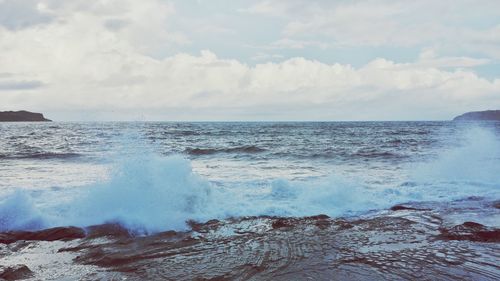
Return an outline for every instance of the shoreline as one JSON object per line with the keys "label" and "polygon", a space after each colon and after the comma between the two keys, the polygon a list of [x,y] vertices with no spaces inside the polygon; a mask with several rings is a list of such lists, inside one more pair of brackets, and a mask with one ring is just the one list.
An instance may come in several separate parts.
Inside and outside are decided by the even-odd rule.
{"label": "shoreline", "polygon": [[[183,232],[167,231],[145,236],[135,236],[117,224],[107,224],[85,228],[63,227],[32,232],[0,233],[0,264],[4,264],[4,272],[8,267],[34,279],[59,278],[70,274],[69,279],[122,278],[129,280],[153,279],[192,280],[259,280],[264,279],[283,280],[312,278],[317,279],[354,280],[412,279],[428,276],[444,280],[464,278],[490,280],[500,277],[500,268],[495,262],[500,251],[500,229],[472,221],[457,221],[457,218],[467,218],[469,214],[480,212],[481,217],[496,219],[500,216],[500,202],[477,197],[471,197],[467,199],[449,202],[426,202],[402,204],[370,215],[352,218],[330,218],[324,215],[297,218],[264,216],[235,218],[224,220],[212,220],[203,223],[189,222],[191,230]],[[59,260],[53,265],[50,260]]]}

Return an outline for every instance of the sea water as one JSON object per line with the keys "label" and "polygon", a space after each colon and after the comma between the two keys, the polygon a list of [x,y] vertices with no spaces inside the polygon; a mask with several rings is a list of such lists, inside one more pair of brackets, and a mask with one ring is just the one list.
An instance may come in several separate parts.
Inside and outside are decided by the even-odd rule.
{"label": "sea water", "polygon": [[59,226],[83,226],[116,222],[136,231],[149,233],[166,230],[184,230],[188,220],[202,221],[232,217],[265,215],[280,216],[304,216],[324,214],[334,217],[359,215],[387,208],[395,204],[419,201],[449,201],[474,196],[500,200],[500,122],[494,122],[202,122],[137,122],[73,123],[53,122],[49,123],[0,123],[0,231],[15,230],[31,230]]}

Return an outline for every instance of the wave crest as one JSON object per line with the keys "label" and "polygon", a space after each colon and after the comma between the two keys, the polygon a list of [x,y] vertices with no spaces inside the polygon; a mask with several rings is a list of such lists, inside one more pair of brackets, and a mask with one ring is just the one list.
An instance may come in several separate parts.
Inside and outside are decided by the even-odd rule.
{"label": "wave crest", "polygon": [[258,153],[266,151],[266,149],[257,146],[249,145],[247,146],[243,146],[224,148],[187,148],[185,151],[187,154],[200,156],[203,155],[209,155],[223,153],[245,153],[249,154]]}
{"label": "wave crest", "polygon": [[153,232],[165,230],[180,230],[188,228],[185,221],[192,220],[202,221],[216,218],[221,219],[233,216],[254,216],[263,215],[286,216],[308,216],[320,214],[335,216],[353,215],[411,201],[447,201],[473,196],[499,197],[500,165],[500,147],[495,135],[481,129],[466,133],[463,146],[443,152],[437,159],[412,167],[405,184],[392,187],[370,185],[360,179],[351,179],[336,175],[325,177],[291,181],[280,179],[262,182],[258,180],[224,184],[211,183],[194,172],[189,161],[181,156],[161,157],[152,153],[136,151],[125,158],[118,158],[117,164],[107,181],[71,190],[71,199],[60,198],[61,191],[53,192],[50,198],[38,195],[31,198],[28,194],[19,191],[0,202],[0,231],[19,229],[32,229],[65,225],[86,226],[113,222],[117,222],[136,232]]}

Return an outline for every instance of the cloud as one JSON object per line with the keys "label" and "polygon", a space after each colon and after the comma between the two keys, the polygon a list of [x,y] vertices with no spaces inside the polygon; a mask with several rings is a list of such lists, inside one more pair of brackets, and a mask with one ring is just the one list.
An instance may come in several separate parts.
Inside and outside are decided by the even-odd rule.
{"label": "cloud", "polygon": [[43,85],[44,84],[39,81],[4,81],[0,80],[0,91],[8,91],[27,90],[31,90],[39,88],[43,86]]}
{"label": "cloud", "polygon": [[435,51],[431,49],[429,49],[422,52],[419,57],[418,63],[420,66],[435,67],[446,67],[463,68],[474,67],[489,64],[492,60],[483,58],[481,59],[462,56],[460,57],[438,57]]}
{"label": "cloud", "polygon": [[43,24],[51,22],[53,18],[49,13],[45,13],[42,6],[37,4],[39,3],[35,0],[0,0],[0,26],[3,26],[8,29],[12,30],[16,30],[29,27],[35,25]]}
{"label": "cloud", "polygon": [[[239,119],[244,118],[257,119],[261,116],[283,119],[311,119],[310,111],[315,107],[314,116],[319,119],[352,118],[364,118],[376,119],[385,116],[391,119],[424,117],[428,107],[439,108],[443,114],[452,115],[466,103],[470,106],[481,106],[487,99],[489,105],[494,104],[500,105],[500,80],[489,81],[481,78],[472,72],[463,70],[444,71],[433,67],[423,66],[417,62],[408,64],[400,64],[384,59],[377,59],[359,68],[340,64],[328,64],[302,58],[295,58],[276,63],[261,63],[251,66],[236,60],[221,59],[208,50],[198,55],[180,54],[160,60],[155,60],[143,55],[129,54],[127,60],[114,59],[115,54],[104,54],[95,58],[89,57],[71,71],[58,71],[62,74],[49,85],[41,90],[43,94],[23,95],[26,100],[26,106],[36,105],[41,108],[98,111],[114,110],[118,112],[138,111],[143,112],[164,112],[163,119],[176,119],[174,112],[191,112],[191,119],[211,119],[213,111],[227,119]],[[108,65],[100,68],[98,75],[88,75],[87,71],[101,61],[106,61]],[[359,105],[364,105],[363,115],[359,115]],[[410,107],[404,112],[400,107]]]}
{"label": "cloud", "polygon": [[[3,0],[0,4],[9,8],[4,10],[0,9],[1,20],[8,29],[12,26],[19,26],[25,29],[32,27],[36,23],[45,23],[37,29],[31,28],[29,32],[38,34],[51,33],[57,34],[47,34],[48,38],[39,38],[46,44],[56,37],[61,36],[71,36],[66,32],[70,30],[77,32],[73,42],[78,43],[78,36],[96,36],[95,40],[101,40],[103,36],[114,37],[128,42],[139,52],[154,56],[174,45],[184,45],[189,44],[189,40],[181,32],[170,29],[170,20],[175,14],[175,6],[170,2],[155,0],[136,1],[128,0],[119,1],[115,0],[106,1],[102,0],[94,1],[74,0],[70,1],[54,0]],[[106,36],[103,27],[109,31]],[[50,15],[50,21],[46,20]],[[9,39],[5,37],[2,41]]]}
{"label": "cloud", "polygon": [[[248,10],[242,14],[263,15],[275,14],[287,21],[282,31],[268,36],[270,44],[250,56],[256,60],[249,63],[239,55],[227,56],[222,51],[199,49],[192,47],[201,43],[189,36],[196,32],[176,29],[177,18],[182,11],[174,4],[162,0],[82,1],[39,0],[30,2],[41,13],[50,15],[50,21],[23,26],[15,29],[0,25],[0,88],[2,92],[2,107],[31,108],[47,112],[92,112],[98,116],[106,116],[102,112],[114,112],[108,118],[133,118],[131,112],[157,119],[183,120],[249,120],[272,119],[288,120],[387,119],[436,119],[449,118],[462,111],[500,106],[500,79],[484,79],[474,71],[474,67],[491,63],[495,33],[478,33],[472,28],[459,28],[465,35],[464,44],[491,46],[491,52],[477,57],[443,52],[442,46],[423,47],[423,52],[414,61],[402,63],[390,58],[373,58],[359,66],[343,63],[327,63],[319,59],[305,58],[303,54],[285,55],[284,48],[307,53],[308,48],[321,48],[325,42],[313,36],[332,36],[335,44],[417,44],[435,38],[441,31],[431,31],[429,36],[418,27],[413,34],[400,34],[407,31],[393,22],[395,18],[402,21],[409,11],[398,2],[389,1],[387,6],[377,8],[378,1],[314,1],[308,6],[302,1],[268,1],[258,9]],[[218,22],[201,30],[211,33],[226,33]],[[333,26],[328,16],[340,13]],[[249,40],[243,32],[244,41],[234,42],[234,46]],[[416,20],[410,17],[406,26],[411,26]],[[361,26],[346,26],[356,20]],[[237,41],[240,31],[231,34]],[[442,35],[446,44],[453,41]],[[262,45],[261,41],[246,45]],[[235,24],[231,30],[240,28]],[[429,26],[437,23],[430,21]]]}
{"label": "cloud", "polygon": [[380,47],[413,47],[430,46],[441,49],[447,52],[474,52],[483,54],[496,59],[500,59],[500,54],[497,47],[500,43],[500,2],[485,0],[473,2],[467,0],[445,1],[437,1],[426,0],[409,2],[405,1],[383,0],[324,1],[320,0],[295,0],[291,1],[278,0],[274,1],[261,1],[249,7],[245,12],[257,15],[282,18],[285,22],[281,35],[288,40],[299,40],[318,41],[330,46],[345,47],[361,46]]}

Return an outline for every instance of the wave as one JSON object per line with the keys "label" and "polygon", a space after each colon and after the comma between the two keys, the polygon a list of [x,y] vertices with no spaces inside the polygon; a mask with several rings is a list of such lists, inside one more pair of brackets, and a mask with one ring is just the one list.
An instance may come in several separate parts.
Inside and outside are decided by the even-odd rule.
{"label": "wave", "polygon": [[500,143],[494,132],[486,128],[476,127],[472,127],[462,133],[462,144],[458,147],[443,150],[437,158],[430,162],[413,167],[411,174],[414,179],[421,182],[485,182],[499,185],[500,181]]}
{"label": "wave", "polygon": [[[85,226],[117,221],[129,228],[152,232],[164,229],[179,229],[185,226],[185,221],[194,215],[203,213],[210,197],[210,183],[192,172],[189,161],[178,156],[163,157],[149,155],[137,155],[123,160],[114,168],[108,181],[72,190],[71,198],[61,198],[62,191],[58,191],[52,194],[47,194],[39,204],[25,191],[19,190],[0,203],[0,231],[16,229],[30,230],[40,228],[64,225]],[[62,202],[59,204],[46,204],[46,202]]]}
{"label": "wave", "polygon": [[37,153],[17,154],[10,154],[12,155],[4,154],[0,154],[0,159],[38,159],[42,160],[53,159],[66,159],[77,158],[82,156],[82,154],[76,153],[65,153],[43,152],[35,152]]}
{"label": "wave", "polygon": [[16,190],[0,204],[0,231],[13,230],[22,230],[39,229],[46,226],[44,219],[40,212],[36,208],[30,196],[25,192],[21,190]]}
{"label": "wave", "polygon": [[266,151],[266,149],[258,147],[258,146],[249,145],[247,146],[232,147],[226,148],[187,148],[185,149],[185,153],[192,155],[198,155],[196,156],[205,155],[209,155],[221,153],[246,153],[250,154],[254,153],[258,153]]}
{"label": "wave", "polygon": [[358,159],[367,160],[401,160],[409,158],[409,156],[404,154],[380,149],[371,148],[369,149],[361,149],[356,151],[336,150],[326,149],[321,152],[302,151],[288,152],[275,152],[270,155],[281,158],[286,157],[304,159],[324,159],[329,160],[333,159],[352,160],[360,160]]}
{"label": "wave", "polygon": [[388,208],[396,204],[414,201],[449,201],[474,196],[500,198],[500,146],[495,136],[484,130],[468,132],[462,146],[445,151],[435,160],[413,166],[405,183],[391,187],[372,186],[361,179],[353,179],[337,175],[327,177],[292,181],[278,178],[263,184],[258,180],[226,185],[215,184],[195,173],[192,169],[190,161],[178,155],[163,157],[150,153],[137,152],[124,158],[115,159],[117,164],[106,181],[78,188],[66,193],[60,190],[32,196],[29,192],[20,190],[0,200],[0,231],[13,230],[31,230],[49,227],[72,225],[82,227],[99,224],[117,222],[137,233],[149,233],[166,230],[183,230],[188,228],[186,220],[202,221],[232,217],[269,215],[276,216],[309,216],[323,214],[333,217],[355,215],[370,211]]}
{"label": "wave", "polygon": [[359,150],[351,154],[352,157],[369,159],[373,158],[390,159],[399,159],[408,157],[404,155],[399,153],[389,151],[385,151],[374,149],[365,149],[363,150]]}
{"label": "wave", "polygon": [[[174,130],[163,131],[159,134],[162,136],[196,136],[201,135],[208,132],[201,132],[198,130],[183,130],[178,129]],[[151,131],[147,133],[148,137],[155,138],[159,137],[158,136],[157,132]]]}

